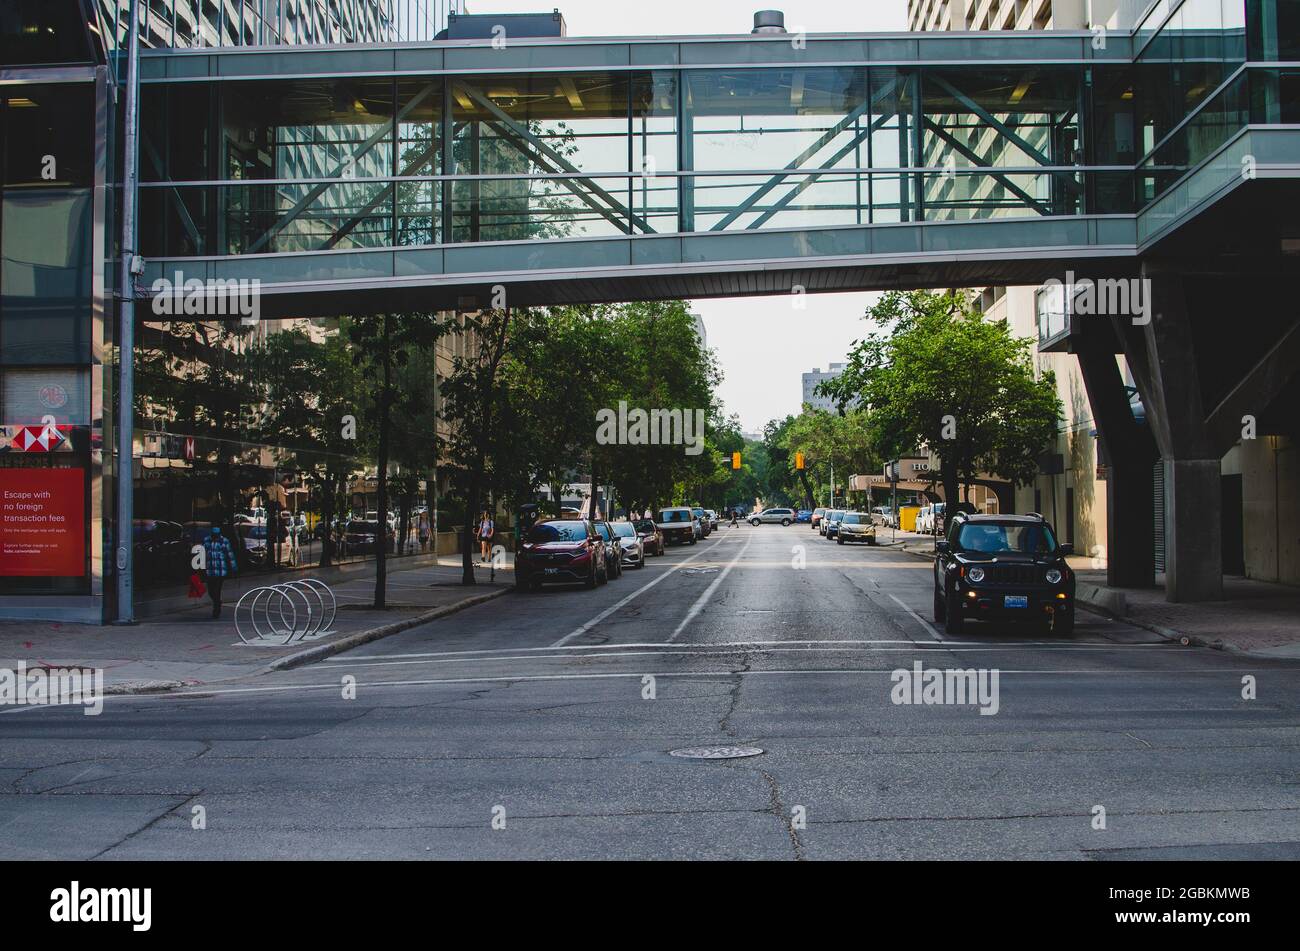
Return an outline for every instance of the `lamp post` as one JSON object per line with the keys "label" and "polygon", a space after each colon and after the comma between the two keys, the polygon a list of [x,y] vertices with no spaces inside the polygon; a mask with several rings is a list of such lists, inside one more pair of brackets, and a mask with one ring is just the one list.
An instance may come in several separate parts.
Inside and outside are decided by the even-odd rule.
{"label": "lamp post", "polygon": [[127,70],[125,96],[124,154],[122,184],[122,219],[120,281],[120,317],[118,331],[117,508],[116,596],[117,600],[116,624],[134,624],[133,597],[133,444],[135,277],[143,268],[143,261],[137,256],[138,226],[137,222],[139,50],[139,0],[131,0],[127,36]]}

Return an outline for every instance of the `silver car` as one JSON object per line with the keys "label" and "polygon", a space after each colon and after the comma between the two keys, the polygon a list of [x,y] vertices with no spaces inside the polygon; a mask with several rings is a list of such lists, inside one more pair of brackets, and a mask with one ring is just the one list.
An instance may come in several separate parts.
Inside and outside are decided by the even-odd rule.
{"label": "silver car", "polygon": [[644,568],[645,561],[644,542],[642,537],[637,533],[635,525],[630,522],[615,522],[608,524],[620,546],[621,564],[637,568]]}
{"label": "silver car", "polygon": [[751,525],[757,526],[763,524],[780,524],[786,527],[795,521],[795,511],[789,508],[771,508],[752,514],[749,519]]}

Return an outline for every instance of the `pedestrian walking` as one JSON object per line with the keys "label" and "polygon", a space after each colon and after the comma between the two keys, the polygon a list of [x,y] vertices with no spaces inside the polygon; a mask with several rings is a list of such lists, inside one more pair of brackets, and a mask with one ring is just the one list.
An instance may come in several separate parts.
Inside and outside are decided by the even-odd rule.
{"label": "pedestrian walking", "polygon": [[494,522],[489,511],[485,509],[482,513],[477,532],[481,549],[481,559],[485,564],[490,557],[491,545],[495,532]]}
{"label": "pedestrian walking", "polygon": [[219,527],[213,525],[210,535],[202,542],[205,553],[205,572],[207,576],[208,592],[213,604],[212,619],[220,618],[222,608],[221,593],[225,578],[232,576],[237,572],[237,565],[234,551],[229,540],[222,535]]}

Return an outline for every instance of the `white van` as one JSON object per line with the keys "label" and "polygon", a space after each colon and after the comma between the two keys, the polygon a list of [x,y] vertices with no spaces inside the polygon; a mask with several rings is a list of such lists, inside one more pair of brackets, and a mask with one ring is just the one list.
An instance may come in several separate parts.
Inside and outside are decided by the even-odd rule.
{"label": "white van", "polygon": [[672,544],[678,543],[695,544],[702,532],[700,525],[691,508],[684,506],[659,508],[655,513],[654,519],[666,542]]}

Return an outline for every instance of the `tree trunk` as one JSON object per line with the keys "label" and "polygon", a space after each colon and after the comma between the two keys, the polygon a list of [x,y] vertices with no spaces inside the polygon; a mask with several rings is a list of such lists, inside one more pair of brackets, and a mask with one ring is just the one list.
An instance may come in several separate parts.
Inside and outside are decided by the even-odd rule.
{"label": "tree trunk", "polygon": [[378,473],[377,499],[376,572],[374,600],[374,608],[379,611],[385,609],[386,593],[387,520],[388,494],[387,476],[391,399],[391,353],[388,336],[388,317],[383,317],[383,383],[379,403],[380,412],[377,469]]}
{"label": "tree trunk", "polygon": [[804,490],[805,500],[805,508],[810,510],[815,508],[814,501],[814,497],[807,475],[806,470],[797,470]]}
{"label": "tree trunk", "polygon": [[944,493],[944,501],[950,505],[956,501],[959,493],[959,476],[955,465],[944,463],[941,470]]}
{"label": "tree trunk", "polygon": [[476,460],[470,479],[466,500],[465,517],[462,546],[462,585],[476,585],[473,559],[476,545],[475,530],[481,496],[482,462]]}

